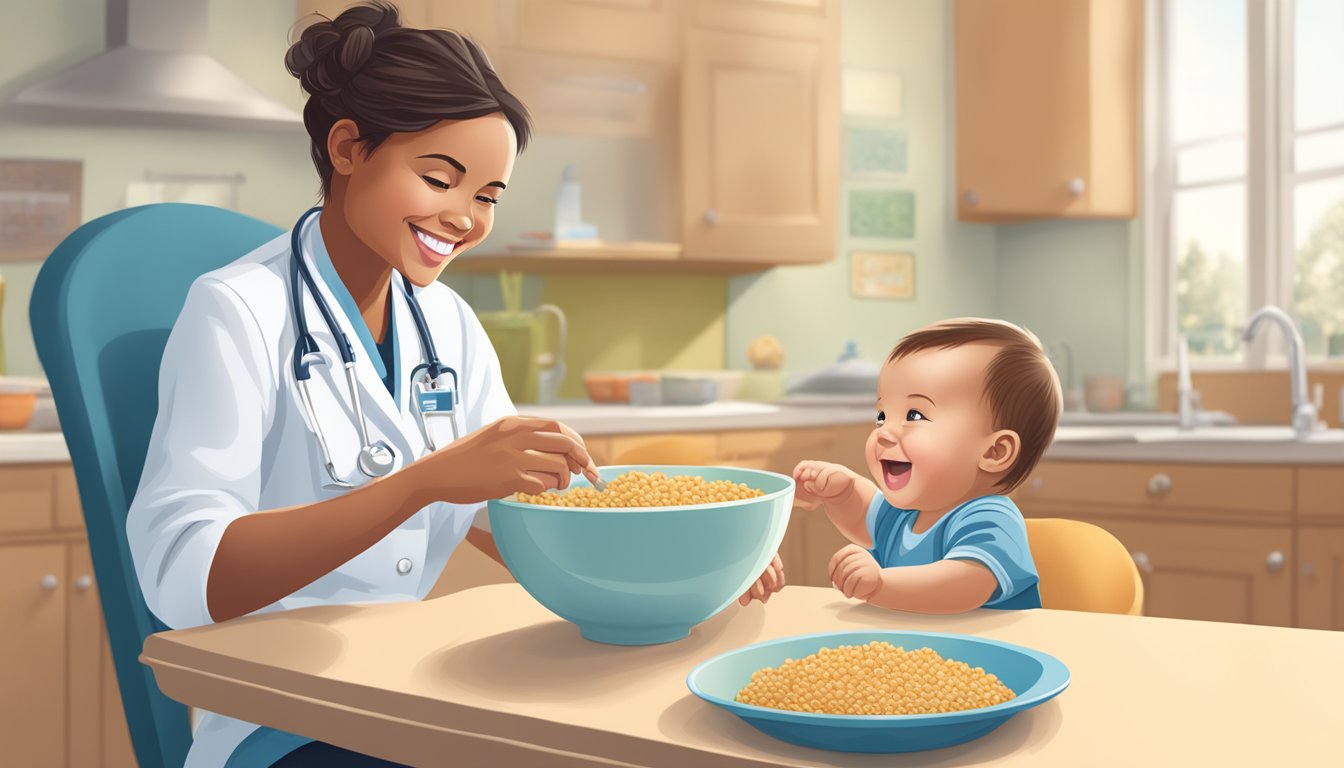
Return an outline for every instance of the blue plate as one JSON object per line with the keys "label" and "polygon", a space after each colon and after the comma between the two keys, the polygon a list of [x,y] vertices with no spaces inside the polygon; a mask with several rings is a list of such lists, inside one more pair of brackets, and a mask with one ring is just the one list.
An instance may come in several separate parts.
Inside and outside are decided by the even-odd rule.
{"label": "blue plate", "polygon": [[[687,684],[694,695],[731,712],[767,735],[801,746],[838,751],[880,753],[921,751],[959,744],[989,733],[1019,711],[1034,707],[1061,693],[1071,681],[1067,666],[1048,654],[1008,643],[966,635],[938,633],[868,630],[816,634],[783,638],[744,647],[719,655],[699,665],[688,675]],[[1012,701],[988,707],[943,714],[899,715],[834,715],[788,711],[738,703],[734,699],[758,669],[780,666],[786,659],[799,659],[825,648],[868,643],[881,640],[909,650],[927,646],[945,657],[981,668],[995,675],[1017,695]]]}

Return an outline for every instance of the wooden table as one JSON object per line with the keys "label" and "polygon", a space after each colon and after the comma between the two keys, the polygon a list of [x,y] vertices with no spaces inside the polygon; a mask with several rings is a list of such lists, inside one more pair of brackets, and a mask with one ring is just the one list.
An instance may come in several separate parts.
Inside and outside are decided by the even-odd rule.
{"label": "wooden table", "polygon": [[[150,636],[142,656],[166,694],[185,703],[414,765],[603,766],[845,766],[1024,765],[1040,766],[1342,765],[1339,731],[1344,722],[1344,633],[1046,610],[1006,612],[984,610],[960,616],[923,616],[878,610],[822,588],[787,587],[766,605],[731,606],[678,643],[646,647],[611,647],[583,640],[575,627],[551,615],[515,584],[480,587],[425,602],[302,609]],[[787,634],[879,628],[969,633],[1034,647],[1060,658],[1072,671],[1072,684],[1060,697],[1015,717],[978,741],[937,751],[899,755],[863,755],[810,750],[778,742],[689,693],[684,680],[692,666],[722,651]]]}

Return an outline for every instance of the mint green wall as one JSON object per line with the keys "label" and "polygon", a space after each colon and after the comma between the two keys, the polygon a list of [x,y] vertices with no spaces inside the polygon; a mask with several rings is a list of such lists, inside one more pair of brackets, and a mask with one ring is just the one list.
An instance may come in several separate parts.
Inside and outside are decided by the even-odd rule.
{"label": "mint green wall", "polygon": [[[847,339],[856,340],[865,356],[879,361],[902,335],[926,323],[952,316],[995,314],[1000,271],[995,256],[995,233],[992,227],[955,221],[951,186],[954,145],[950,31],[951,4],[940,0],[845,0],[842,4],[842,66],[893,73],[902,79],[903,116],[898,120],[907,128],[909,176],[889,186],[916,191],[916,237],[909,241],[888,241],[847,237],[846,191],[854,186],[872,187],[872,182],[850,182],[842,176],[837,259],[822,265],[777,268],[761,275],[735,277],[730,281],[727,332],[727,357],[730,368],[749,368],[745,350],[752,339],[765,333],[777,337],[785,349],[785,370],[794,371],[813,369],[834,362]],[[914,253],[915,295],[913,300],[853,298],[850,288],[850,252],[857,250],[898,251]]]}
{"label": "mint green wall", "polygon": [[[997,249],[999,266],[998,309],[1000,317],[1029,327],[1046,343],[1065,340],[1074,351],[1076,382],[1081,385],[1083,375],[1096,374],[1138,379],[1142,370],[1142,270],[1133,270],[1139,249],[1133,247],[1132,237],[1142,237],[1141,225],[1127,221],[1049,221],[998,226]],[[1136,330],[1131,322],[1136,316],[1140,321]]]}

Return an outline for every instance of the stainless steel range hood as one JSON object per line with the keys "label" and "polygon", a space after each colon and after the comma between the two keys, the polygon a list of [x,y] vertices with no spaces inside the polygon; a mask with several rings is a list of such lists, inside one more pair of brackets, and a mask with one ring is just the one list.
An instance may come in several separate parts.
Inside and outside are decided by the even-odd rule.
{"label": "stainless steel range hood", "polygon": [[[291,129],[302,126],[301,115],[263,95],[207,54],[208,0],[107,0],[107,51],[22,90],[13,100],[17,113],[78,122],[115,122],[171,126]],[[283,62],[274,62],[278,71]]]}

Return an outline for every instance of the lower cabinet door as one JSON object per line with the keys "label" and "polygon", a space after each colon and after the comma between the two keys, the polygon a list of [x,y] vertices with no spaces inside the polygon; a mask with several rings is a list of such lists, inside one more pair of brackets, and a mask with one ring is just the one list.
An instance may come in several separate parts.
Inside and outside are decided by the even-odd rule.
{"label": "lower cabinet door", "polygon": [[1305,628],[1336,630],[1344,630],[1344,529],[1336,528],[1304,527],[1299,529],[1298,543],[1299,551],[1299,564],[1296,570],[1298,581],[1298,625]]}
{"label": "lower cabinet door", "polygon": [[67,544],[13,544],[0,546],[0,622],[4,635],[0,657],[0,761],[6,765],[32,767],[67,765],[67,566]]}
{"label": "lower cabinet door", "polygon": [[1092,519],[1088,520],[1108,530],[1126,545],[1140,570],[1145,586],[1144,614],[1150,616],[1282,626],[1293,626],[1292,575],[1294,564],[1291,529],[1284,525],[1263,527]]}

